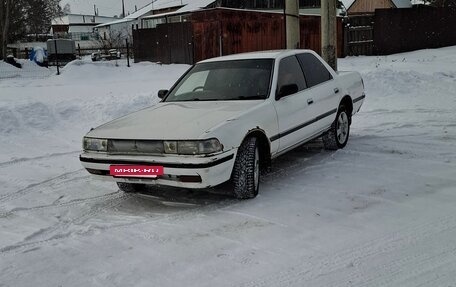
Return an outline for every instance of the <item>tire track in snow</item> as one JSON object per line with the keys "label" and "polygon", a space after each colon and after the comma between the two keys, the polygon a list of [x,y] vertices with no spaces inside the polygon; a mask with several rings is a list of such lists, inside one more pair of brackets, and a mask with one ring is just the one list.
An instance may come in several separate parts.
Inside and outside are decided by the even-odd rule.
{"label": "tire track in snow", "polygon": [[[433,251],[434,256],[426,256],[426,253],[416,253],[415,249],[411,248],[411,255],[405,256],[399,255],[399,251],[418,245],[425,240],[446,232],[456,232],[456,216],[446,216],[423,224],[419,224],[393,233],[386,234],[381,237],[361,244],[361,245],[345,248],[335,252],[330,252],[325,256],[316,260],[311,259],[319,254],[314,255],[305,263],[299,264],[272,275],[267,276],[255,281],[250,281],[237,286],[247,287],[256,286],[305,286],[312,282],[311,286],[338,286],[352,284],[349,286],[392,286],[393,280],[392,275],[399,275],[403,271],[394,268],[408,265],[421,266],[421,268],[415,268],[414,273],[419,274],[429,265],[429,261],[433,260],[431,268],[441,263],[440,254],[456,254],[456,245],[451,241],[436,247]],[[378,266],[371,266],[376,270],[369,275],[360,271],[357,265],[361,262],[367,262],[385,253],[396,254],[396,258]],[[335,276],[332,282],[325,281],[326,277],[338,272],[349,273],[350,276]],[[348,282],[340,282],[342,277]]]}
{"label": "tire track in snow", "polygon": [[118,191],[93,197],[83,198],[74,199],[67,202],[58,203],[52,203],[50,204],[31,207],[27,207],[21,208],[23,207],[14,208],[6,213],[11,214],[12,214],[20,212],[28,212],[38,210],[44,210],[52,208],[59,208],[72,206],[89,202],[95,200],[105,198],[110,196],[116,194],[120,193],[119,189]]}
{"label": "tire track in snow", "polygon": [[[41,247],[52,243],[60,241],[74,235],[83,236],[89,232],[72,231],[68,228],[76,225],[80,226],[88,220],[92,218],[104,210],[117,207],[133,196],[119,191],[103,196],[96,197],[100,203],[95,204],[95,207],[91,207],[88,211],[69,221],[61,221],[53,226],[40,230],[28,236],[21,242],[0,248],[0,256],[13,253],[14,254],[25,252],[30,249]],[[202,206],[198,205],[190,209],[182,210],[176,212],[172,214],[162,213],[154,213],[153,217],[147,216],[140,220],[131,222],[111,225],[106,227],[102,226],[93,227],[94,229],[103,231],[120,229],[145,224],[150,224],[154,222],[166,220],[172,220],[174,223],[176,220],[187,219],[189,214],[195,213],[210,212],[226,206],[226,205],[238,201],[232,200],[229,200],[216,203],[210,203]],[[158,204],[169,206],[167,200],[156,200]],[[198,207],[202,208],[195,211]]]}
{"label": "tire track in snow", "polygon": [[[83,170],[82,168],[77,170],[64,173],[54,177],[50,178],[47,179],[37,183],[30,184],[27,186],[15,192],[7,194],[0,196],[0,203],[4,203],[18,198],[23,196],[31,192],[35,189],[44,186],[50,186],[52,183],[67,179],[67,178],[72,176],[82,171]],[[66,181],[72,181],[80,179],[80,177],[73,177]],[[83,177],[85,178],[90,176],[88,175],[87,175]]]}
{"label": "tire track in snow", "polygon": [[57,240],[66,238],[72,235],[74,233],[68,230],[69,227],[73,225],[79,225],[101,212],[107,208],[112,208],[118,205],[130,197],[130,196],[119,191],[108,196],[108,199],[104,198],[101,202],[91,206],[88,211],[84,212],[80,215],[68,221],[60,221],[55,225],[39,230],[25,238],[22,242],[15,244],[3,247],[0,250],[0,255],[6,254],[19,249],[37,247]]}
{"label": "tire track in snow", "polygon": [[15,159],[8,161],[4,162],[0,162],[0,168],[3,167],[26,162],[37,160],[53,158],[63,156],[80,153],[80,151],[70,151],[72,152],[53,153],[36,157],[26,158],[21,158]]}

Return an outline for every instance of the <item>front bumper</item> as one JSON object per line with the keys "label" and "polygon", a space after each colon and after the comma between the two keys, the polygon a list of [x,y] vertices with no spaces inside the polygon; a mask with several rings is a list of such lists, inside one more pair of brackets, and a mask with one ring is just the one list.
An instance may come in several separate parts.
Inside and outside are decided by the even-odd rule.
{"label": "front bumper", "polygon": [[[197,189],[202,188],[206,188],[218,185],[230,179],[237,150],[233,149],[224,153],[209,157],[181,156],[173,156],[169,155],[163,156],[140,156],[118,155],[111,155],[103,153],[89,152],[85,152],[80,155],[80,159],[81,163],[91,174],[100,179],[119,182],[134,183],[180,187]],[[110,165],[155,165],[164,167],[164,175],[153,178],[148,178],[114,177],[109,174]]]}

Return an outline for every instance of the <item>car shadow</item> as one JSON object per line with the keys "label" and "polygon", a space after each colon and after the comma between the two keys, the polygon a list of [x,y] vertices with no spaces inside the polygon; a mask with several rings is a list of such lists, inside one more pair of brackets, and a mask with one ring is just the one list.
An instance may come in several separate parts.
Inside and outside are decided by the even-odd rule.
{"label": "car shadow", "polygon": [[[142,191],[133,195],[133,197],[139,200],[134,200],[136,205],[141,200],[149,201],[152,204],[158,204],[163,206],[188,208],[215,205],[225,206],[235,204],[241,201],[234,198],[231,193],[231,187],[229,183],[226,183],[213,188],[196,190],[181,188],[158,186],[148,186]],[[278,180],[275,178],[280,177],[281,173],[287,173],[297,167],[305,166],[313,158],[317,155],[324,153],[323,144],[321,138],[300,146],[272,161],[272,166],[270,170],[262,174],[261,184],[266,184],[271,180]]]}

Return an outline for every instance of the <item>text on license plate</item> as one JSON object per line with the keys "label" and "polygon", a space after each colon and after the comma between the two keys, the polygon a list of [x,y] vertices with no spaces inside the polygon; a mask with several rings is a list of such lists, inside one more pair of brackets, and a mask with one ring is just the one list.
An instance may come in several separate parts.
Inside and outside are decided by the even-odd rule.
{"label": "text on license plate", "polygon": [[116,177],[151,177],[153,178],[164,174],[164,170],[163,166],[154,166],[134,165],[110,165],[110,175]]}

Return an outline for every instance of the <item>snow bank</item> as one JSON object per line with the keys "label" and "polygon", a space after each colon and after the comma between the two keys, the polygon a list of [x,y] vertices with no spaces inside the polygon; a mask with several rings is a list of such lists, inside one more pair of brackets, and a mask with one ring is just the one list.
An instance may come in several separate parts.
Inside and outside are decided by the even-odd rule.
{"label": "snow bank", "polygon": [[[7,161],[27,154],[32,155],[43,153],[42,148],[38,144],[51,145],[58,151],[80,149],[81,137],[91,128],[115,118],[154,104],[158,101],[157,93],[159,89],[169,88],[173,83],[188,67],[187,65],[174,65],[162,66],[151,63],[134,64],[131,68],[112,62],[73,61],[63,68],[61,76],[53,75],[44,79],[31,79],[20,77],[13,80],[0,82],[1,95],[0,100],[0,146],[4,147],[0,157],[0,161]],[[30,146],[29,142],[34,142],[38,145]],[[16,145],[12,146],[10,141],[16,141]]]}
{"label": "snow bank", "polygon": [[23,68],[17,68],[7,63],[0,61],[0,83],[4,79],[20,77],[18,78],[44,78],[48,77],[56,72],[54,68],[47,68],[38,66],[35,62],[27,60],[17,60],[17,62],[21,64]]}

